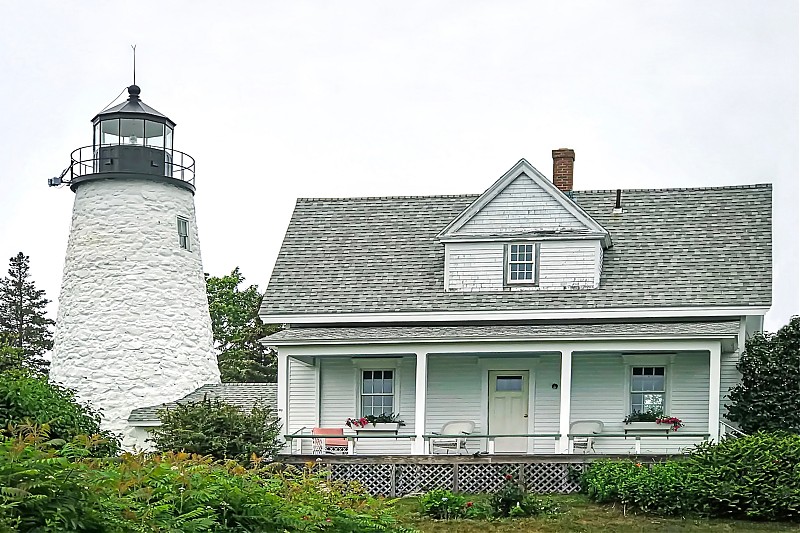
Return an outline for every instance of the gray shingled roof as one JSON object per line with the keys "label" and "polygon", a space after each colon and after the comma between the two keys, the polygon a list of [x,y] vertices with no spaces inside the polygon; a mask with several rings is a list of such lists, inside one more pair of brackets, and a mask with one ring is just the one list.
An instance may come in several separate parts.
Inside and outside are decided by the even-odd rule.
{"label": "gray shingled roof", "polygon": [[144,423],[158,422],[158,411],[175,408],[177,404],[184,404],[202,401],[206,394],[209,399],[218,398],[224,402],[249,412],[257,402],[273,407],[277,406],[277,383],[224,383],[222,384],[207,384],[176,401],[142,408],[134,409],[128,419],[129,423],[136,425],[149,425]]}
{"label": "gray shingled roof", "polygon": [[769,306],[771,302],[771,188],[770,184],[714,188],[631,190],[622,191],[623,215],[612,215],[616,191],[574,191],[574,201],[609,231],[614,244],[605,254],[599,289],[570,291],[449,292],[443,290],[444,247],[435,235],[479,196],[450,196],[317,199],[298,199],[261,307],[262,315],[423,311],[487,311],[513,309],[726,306]]}
{"label": "gray shingled roof", "polygon": [[596,338],[647,337],[735,337],[739,331],[739,320],[733,321],[633,323],[560,324],[463,326],[408,326],[388,327],[290,328],[278,332],[266,338],[265,343],[274,345],[343,341],[350,342],[400,340],[418,341],[456,339],[500,339],[507,340],[563,338],[578,336]]}

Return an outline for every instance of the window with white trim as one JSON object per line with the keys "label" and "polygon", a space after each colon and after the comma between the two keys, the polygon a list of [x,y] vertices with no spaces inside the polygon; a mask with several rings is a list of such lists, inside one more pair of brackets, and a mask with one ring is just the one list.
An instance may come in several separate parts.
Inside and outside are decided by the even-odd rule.
{"label": "window with white trim", "polygon": [[664,413],[666,406],[666,376],[665,367],[661,366],[631,366],[630,393],[630,412],[639,412],[644,413],[650,411]]}
{"label": "window with white trim", "polygon": [[387,414],[394,413],[394,405],[395,379],[394,370],[361,370],[361,416]]}
{"label": "window with white trim", "polygon": [[186,218],[178,216],[177,219],[177,225],[179,240],[179,246],[183,249],[190,250],[189,227],[189,222]]}
{"label": "window with white trim", "polygon": [[507,283],[512,284],[522,283],[529,284],[538,284],[539,278],[539,263],[540,247],[539,243],[514,243],[507,246],[507,274],[506,279]]}

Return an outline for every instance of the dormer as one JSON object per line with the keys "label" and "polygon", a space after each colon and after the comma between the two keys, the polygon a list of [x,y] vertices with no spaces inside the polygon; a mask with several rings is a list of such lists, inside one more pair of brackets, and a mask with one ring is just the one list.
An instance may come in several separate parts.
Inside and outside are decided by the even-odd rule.
{"label": "dormer", "polygon": [[453,220],[437,237],[445,245],[445,291],[477,292],[528,290],[586,290],[599,288],[604,250],[612,244],[609,233],[571,199],[573,175],[574,151],[569,149],[553,150],[554,176],[553,183],[523,158]]}

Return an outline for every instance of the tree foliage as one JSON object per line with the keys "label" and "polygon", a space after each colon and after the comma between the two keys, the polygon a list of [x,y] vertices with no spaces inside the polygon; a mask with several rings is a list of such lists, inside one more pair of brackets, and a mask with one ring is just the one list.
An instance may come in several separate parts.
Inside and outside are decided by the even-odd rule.
{"label": "tree foliage", "polygon": [[262,296],[256,285],[240,288],[245,279],[237,267],[228,275],[220,277],[206,276],[207,290],[215,347],[218,351],[218,360],[222,382],[276,382],[276,367],[274,354],[258,340],[277,330],[276,326],[264,324],[258,316]]}
{"label": "tree foliage", "polygon": [[45,291],[36,288],[30,277],[30,258],[21,252],[10,258],[8,276],[0,280],[0,337],[3,343],[20,351],[25,366],[45,373],[49,363],[40,356],[52,349],[53,341],[51,329],[55,322],[45,316],[46,305],[50,302],[45,296]]}
{"label": "tree foliage", "polygon": [[737,368],[742,375],[741,383],[732,389],[729,394],[731,402],[727,407],[727,418],[737,423],[744,432],[751,433],[758,431],[787,431],[800,434],[800,317],[793,317],[790,322],[775,334],[758,332],[747,340]]}
{"label": "tree foliage", "polygon": [[152,431],[152,440],[159,451],[180,451],[202,455],[209,455],[219,459],[234,460],[247,465],[253,456],[262,457],[270,457],[276,453],[280,447],[279,437],[281,427],[273,409],[259,405],[254,406],[250,412],[245,412],[218,399],[205,398],[200,402],[178,405],[174,409],[163,410],[159,414],[162,425]]}
{"label": "tree foliage", "polygon": [[17,369],[0,373],[0,428],[29,424],[47,425],[51,438],[70,441],[80,435],[99,435],[108,441],[108,453],[117,450],[118,441],[115,436],[100,429],[101,414],[94,409],[77,401],[74,391],[48,381],[46,377],[34,374],[30,371]]}

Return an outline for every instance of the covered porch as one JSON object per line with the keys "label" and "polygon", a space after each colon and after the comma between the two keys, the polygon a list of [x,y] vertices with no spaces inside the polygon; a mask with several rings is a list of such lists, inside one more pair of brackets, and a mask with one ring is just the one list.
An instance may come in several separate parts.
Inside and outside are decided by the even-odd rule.
{"label": "covered porch", "polygon": [[[592,330],[592,325],[547,327],[535,326],[424,328],[353,328],[349,330],[313,328],[317,338],[309,339],[312,328],[298,328],[278,339],[278,410],[284,425],[286,455],[436,455],[664,454],[679,453],[706,439],[719,440],[722,396],[737,378],[735,367],[739,321],[681,324],[617,324]],[[683,421],[684,426],[675,432],[663,425],[637,429],[622,423],[631,411],[655,407]],[[344,426],[347,419],[384,412],[396,413],[405,425],[386,431],[363,430]]]}

